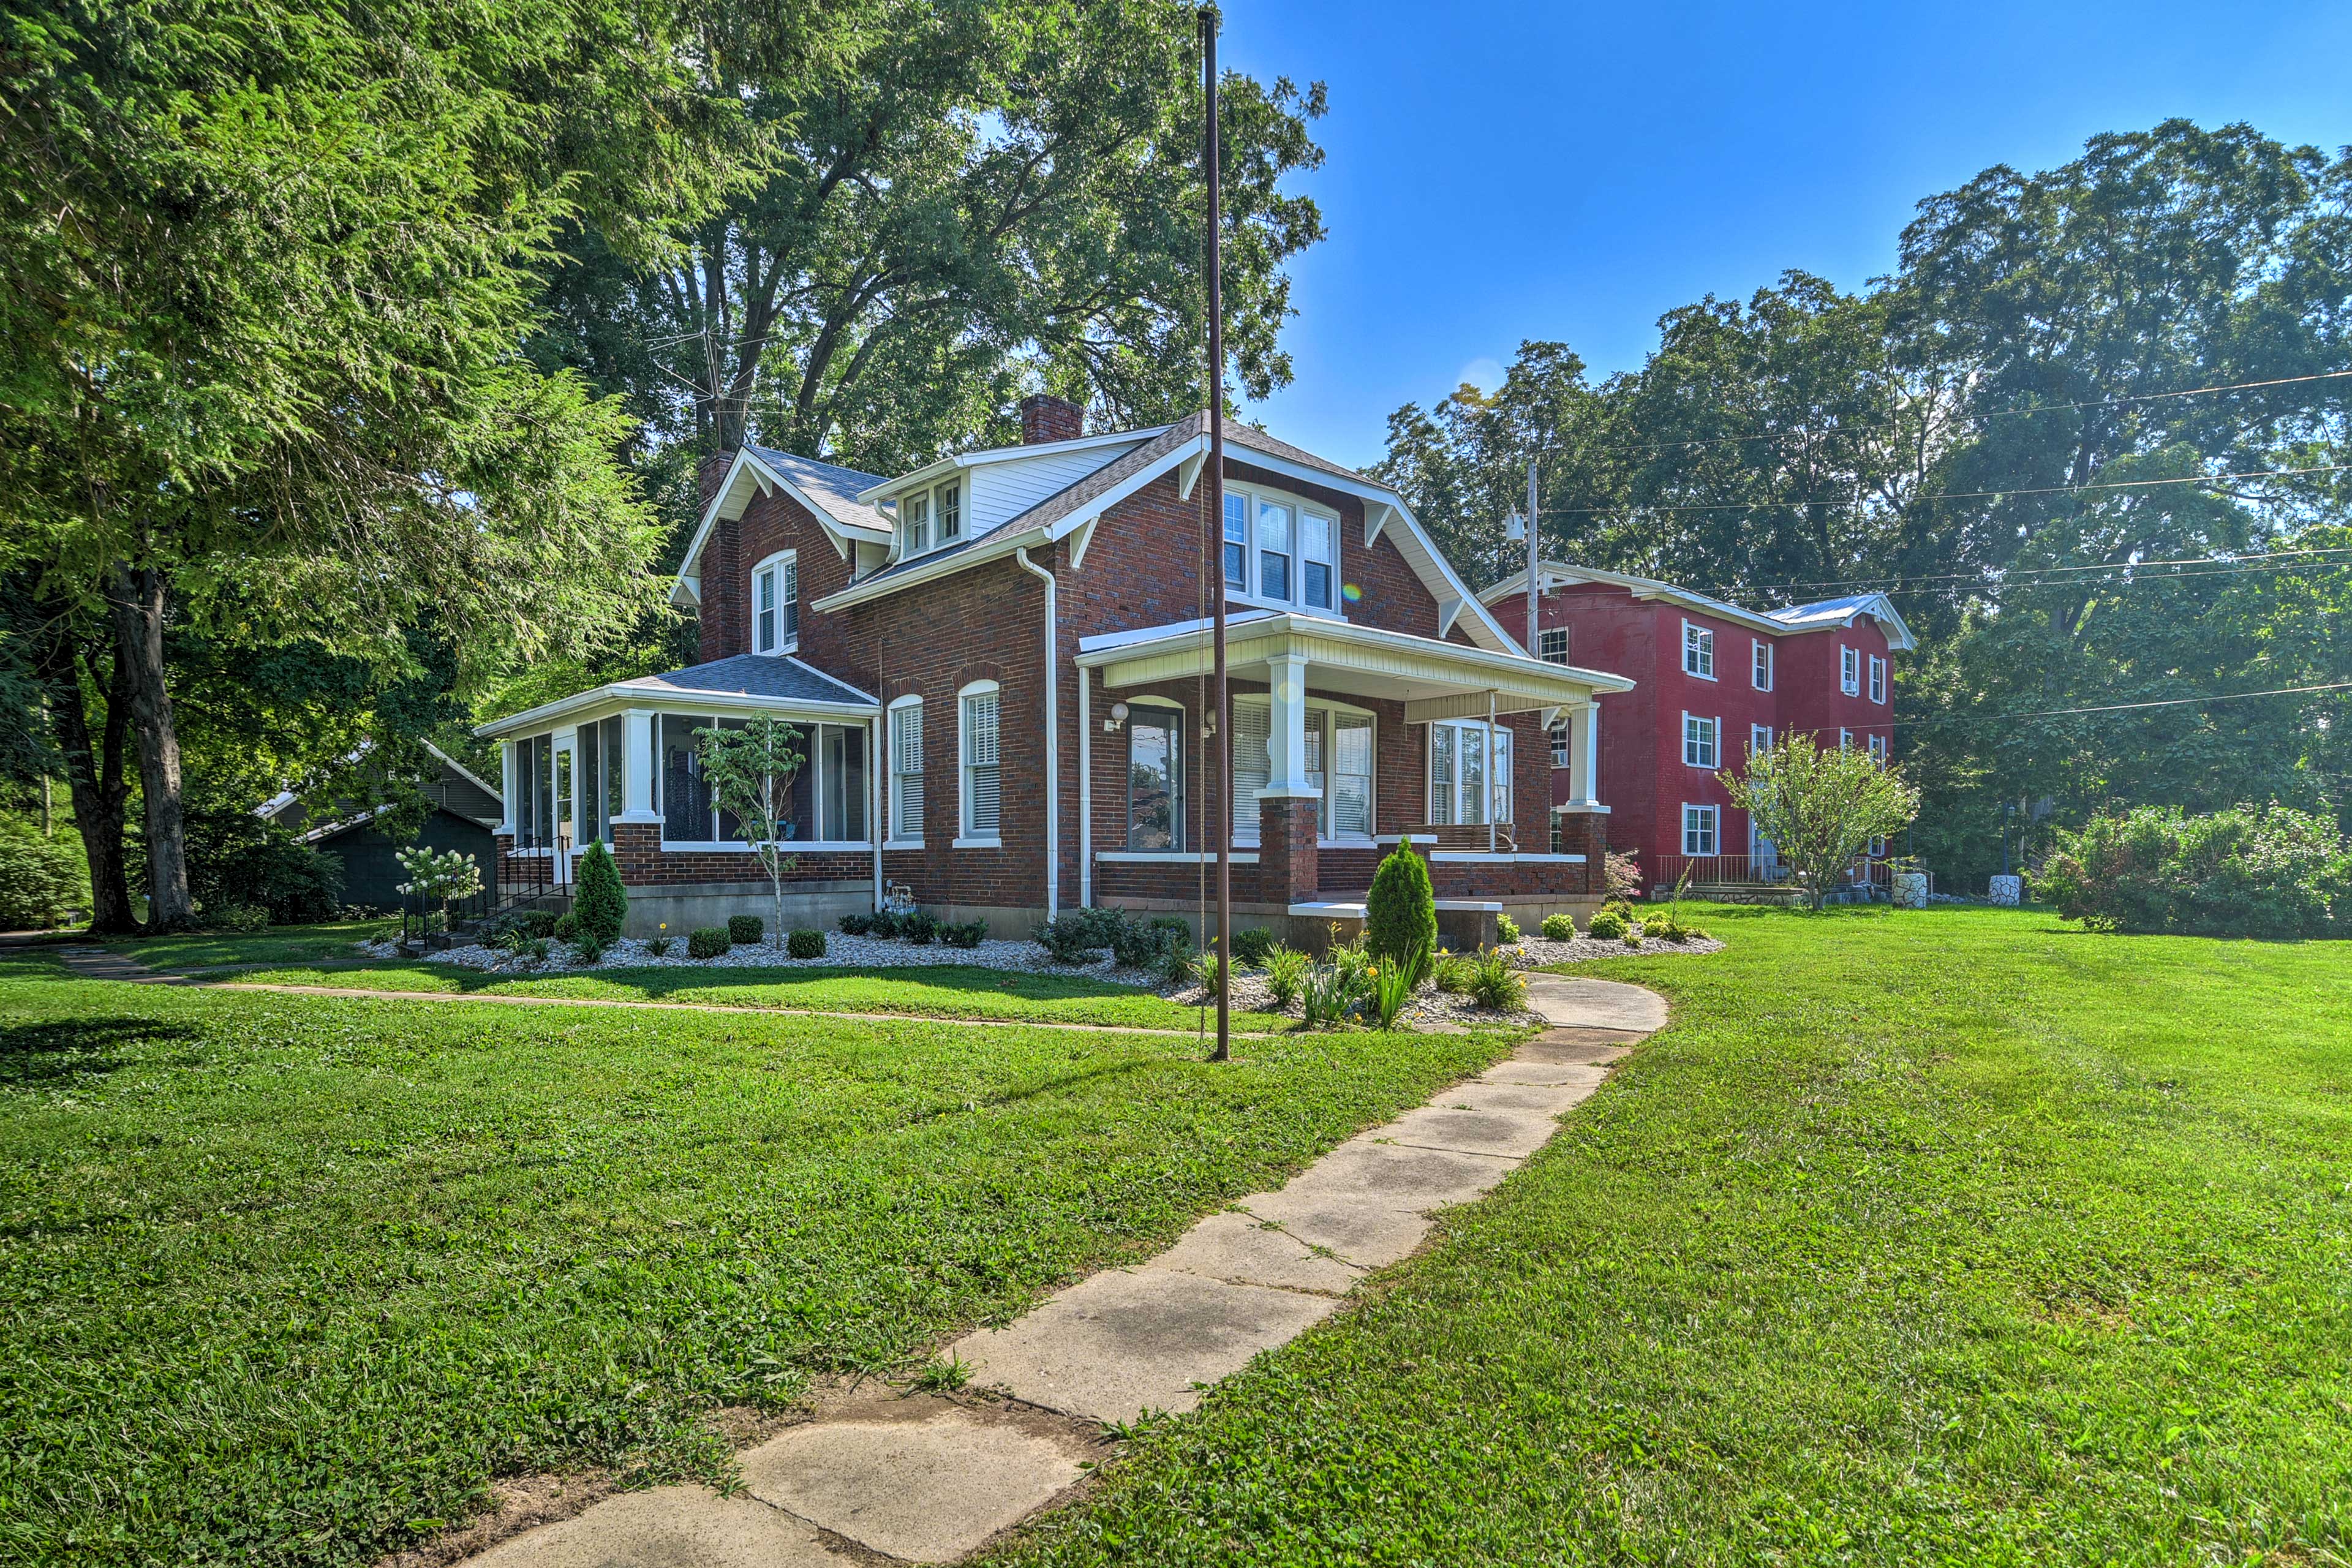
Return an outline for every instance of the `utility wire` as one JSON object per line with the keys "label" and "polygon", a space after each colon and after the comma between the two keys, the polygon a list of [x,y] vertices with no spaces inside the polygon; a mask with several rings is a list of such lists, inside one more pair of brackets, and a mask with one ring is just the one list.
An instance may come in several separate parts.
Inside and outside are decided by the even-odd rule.
{"label": "utility wire", "polygon": [[2090,563],[2003,569],[2001,576],[1965,573],[1906,575],[1892,573],[1847,579],[1799,581],[1750,584],[1743,592],[1771,593],[1840,587],[1876,587],[1888,592],[1935,583],[1995,587],[2044,577],[2056,582],[2055,574],[2153,572],[2200,566],[2261,567],[2306,558],[2320,558],[2316,563],[2324,564],[2338,555],[2352,555],[2352,545],[2276,551],[2250,551],[2236,556],[2178,557],[2114,563]]}
{"label": "utility wire", "polygon": [[2053,717],[2086,715],[2220,702],[2291,695],[2304,695],[2352,689],[2352,680],[2334,683],[2255,691],[2197,696],[2065,709],[1996,714],[1949,714],[1919,719],[1890,721],[1891,728],[1963,722],[2001,722]]}
{"label": "utility wire", "polygon": [[[1914,497],[1912,502],[2074,493],[2090,490],[2131,489],[2188,484],[2217,484],[2238,480],[2259,480],[2352,469],[2352,462],[2280,470],[2267,470],[2124,481],[2095,481],[2076,485],[1993,489],[1967,492],[1942,492]],[[1638,502],[1603,507],[1546,508],[1543,514],[1552,516],[1610,513],[1670,512],[1790,509],[1819,505],[1840,506],[1849,502],[1837,497],[1734,502],[1656,505]]]}

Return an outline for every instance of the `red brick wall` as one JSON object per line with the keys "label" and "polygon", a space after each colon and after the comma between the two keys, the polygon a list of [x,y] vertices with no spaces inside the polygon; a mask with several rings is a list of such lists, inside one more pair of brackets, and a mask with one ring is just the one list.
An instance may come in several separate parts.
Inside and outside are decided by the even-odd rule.
{"label": "red brick wall", "polygon": [[842,616],[811,614],[808,605],[847,585],[854,573],[854,551],[845,557],[811,512],[782,489],[754,495],[740,519],[717,522],[706,544],[702,563],[698,657],[706,662],[751,652],[750,629],[751,571],[772,553],[788,549],[795,551],[801,613],[799,658],[814,666],[839,675],[844,656]]}

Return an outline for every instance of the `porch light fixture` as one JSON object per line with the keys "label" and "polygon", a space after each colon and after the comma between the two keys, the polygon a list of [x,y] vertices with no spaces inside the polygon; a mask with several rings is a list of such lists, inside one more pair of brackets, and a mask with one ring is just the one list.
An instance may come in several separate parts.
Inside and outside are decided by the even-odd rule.
{"label": "porch light fixture", "polygon": [[1103,726],[1106,732],[1116,732],[1124,725],[1129,715],[1129,706],[1122,701],[1114,703],[1109,710],[1109,716],[1105,721]]}

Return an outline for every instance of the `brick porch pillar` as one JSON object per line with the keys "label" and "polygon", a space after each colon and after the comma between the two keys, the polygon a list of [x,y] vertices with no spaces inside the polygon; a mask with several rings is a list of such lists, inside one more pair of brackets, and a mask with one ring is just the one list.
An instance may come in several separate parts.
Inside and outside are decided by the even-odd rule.
{"label": "brick porch pillar", "polygon": [[1259,801],[1260,818],[1259,874],[1260,897],[1268,902],[1291,903],[1314,900],[1320,892],[1318,837],[1318,801],[1307,795],[1267,795]]}
{"label": "brick porch pillar", "polygon": [[1606,893],[1607,813],[1579,808],[1561,812],[1559,816],[1562,852],[1585,856],[1583,888],[1588,894],[1600,895]]}
{"label": "brick porch pillar", "polygon": [[657,882],[662,826],[659,822],[637,822],[617,819],[610,823],[611,847],[624,886],[636,886]]}

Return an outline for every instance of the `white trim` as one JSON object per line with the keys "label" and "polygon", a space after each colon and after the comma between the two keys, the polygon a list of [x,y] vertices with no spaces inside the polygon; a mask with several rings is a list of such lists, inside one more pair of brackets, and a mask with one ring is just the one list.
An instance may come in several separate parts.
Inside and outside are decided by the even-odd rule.
{"label": "white trim", "polygon": [[[1187,864],[1213,863],[1216,858],[1215,851],[1171,850],[1097,850],[1092,858],[1106,863]],[[1257,864],[1260,856],[1255,851],[1229,850],[1229,862],[1235,864]]]}
{"label": "white trim", "polygon": [[[787,657],[796,652],[799,645],[797,605],[797,548],[787,548],[773,552],[753,565],[749,574],[750,609],[746,624],[751,632],[751,654],[761,657]],[[780,576],[780,584],[788,581],[791,594],[779,591],[774,608],[778,624],[776,646],[766,648],[758,647],[759,585],[761,575],[773,568],[789,564],[792,569],[788,579]],[[785,605],[793,605],[793,632],[789,637],[782,636],[782,624],[786,617]]]}
{"label": "white trim", "polygon": [[609,703],[617,710],[633,707],[728,716],[768,714],[788,721],[832,721],[849,717],[871,719],[878,704],[839,679],[787,654],[789,662],[857,697],[856,701],[835,701],[824,699],[785,698],[670,689],[646,685],[639,679],[610,683],[549,702],[476,727],[473,733],[486,739],[539,732],[556,721]]}
{"label": "white trim", "polygon": [[1137,447],[1166,433],[1171,426],[1163,425],[1147,428],[1076,437],[1061,441],[992,447],[944,457],[914,470],[867,489],[855,499],[870,507],[920,487],[957,469],[966,469],[1001,462],[1116,445]]}
{"label": "white trim", "polygon": [[951,841],[951,847],[958,850],[975,849],[1001,849],[1003,846],[1001,837],[958,837]]}
{"label": "white trim", "polygon": [[[959,805],[958,835],[952,842],[955,848],[1001,847],[1003,773],[1002,764],[1003,721],[1001,684],[993,679],[983,679],[968,682],[956,692],[957,764]],[[971,729],[967,715],[970,699],[992,695],[997,698],[996,727],[998,744],[998,828],[996,833],[973,833],[971,787]]]}
{"label": "white trim", "polygon": [[1092,908],[1091,877],[1093,861],[1091,779],[1091,732],[1094,727],[1089,684],[1090,671],[1082,665],[1076,668],[1077,767],[1079,803],[1079,908]]}
{"label": "white trim", "polygon": [[[1776,678],[1777,647],[1769,637],[1759,635],[1752,638],[1750,668],[1751,689],[1769,693],[1774,690]],[[1761,657],[1762,680],[1757,679],[1759,653]]]}
{"label": "white trim", "polygon": [[[1217,572],[1227,603],[1319,616],[1345,621],[1341,563],[1341,521],[1336,510],[1280,488],[1228,479],[1223,486],[1216,520]],[[1308,558],[1304,548],[1305,521],[1310,514],[1326,526],[1329,557],[1318,563],[1328,567],[1327,605],[1310,605],[1304,595]],[[1223,499],[1239,495],[1245,502],[1243,585],[1237,588],[1223,576],[1223,554],[1230,542],[1224,537]],[[1286,551],[1276,552],[1265,550],[1259,540],[1259,521],[1263,510],[1270,504],[1288,511],[1292,539]],[[1280,553],[1288,564],[1291,593],[1283,598],[1265,594],[1258,587],[1264,554]]]}
{"label": "white trim", "polygon": [[[672,840],[664,838],[659,841],[663,852],[713,853],[753,852],[761,847],[759,843],[737,840]],[[778,847],[788,853],[865,853],[875,847],[871,840],[781,840]]]}
{"label": "white trim", "polygon": [[1840,689],[1843,695],[1861,696],[1862,685],[1862,651],[1858,648],[1842,643],[1839,647],[1840,658]]}
{"label": "white trim", "polygon": [[913,839],[886,839],[880,847],[886,851],[922,850],[925,847],[925,842],[921,837]]}
{"label": "white trim", "polygon": [[[1715,629],[1684,617],[1682,623],[1681,668],[1685,675],[1712,682],[1717,681],[1716,667]],[[1706,670],[1693,669],[1691,665],[1694,649],[1694,633],[1698,639],[1697,649],[1703,651]]]}
{"label": "white trim", "polygon": [[1890,668],[1888,659],[1875,654],[1870,654],[1867,660],[1867,700],[1877,705],[1888,705],[1890,694]]}
{"label": "white trim", "polygon": [[1428,858],[1433,862],[1460,862],[1498,864],[1582,864],[1588,857],[1579,854],[1471,851],[1433,851]]}
{"label": "white trim", "polygon": [[[1702,858],[1723,854],[1722,807],[1707,803],[1683,802],[1678,839],[1683,856]],[[1691,812],[1706,813],[1714,844],[1712,849],[1695,849],[1691,847]]]}
{"label": "white trim", "polygon": [[[1043,704],[1045,762],[1045,889],[1048,921],[1059,918],[1059,874],[1062,848],[1059,831],[1058,630],[1056,617],[1056,580],[1052,571],[1031,561],[1024,548],[1013,552],[1015,563],[1044,582],[1044,674]],[[999,718],[1001,758],[1002,708],[1000,696]],[[1002,812],[1002,774],[1000,770],[1000,823]]]}
{"label": "white trim", "polygon": [[[1682,760],[1685,766],[1717,772],[1721,767],[1723,752],[1722,722],[1719,717],[1682,710],[1681,743]],[[1695,719],[1710,726],[1707,749],[1713,753],[1713,760],[1702,763],[1692,761],[1693,739],[1690,725]]]}

